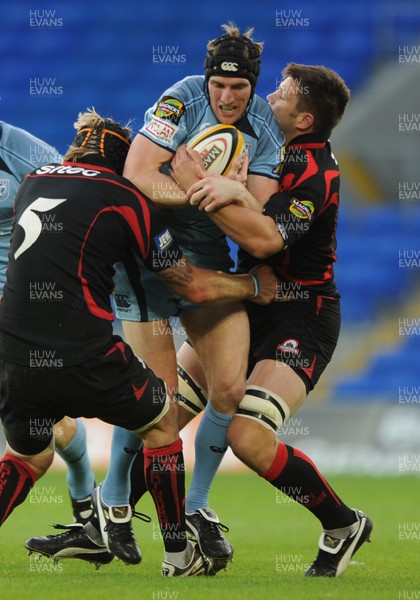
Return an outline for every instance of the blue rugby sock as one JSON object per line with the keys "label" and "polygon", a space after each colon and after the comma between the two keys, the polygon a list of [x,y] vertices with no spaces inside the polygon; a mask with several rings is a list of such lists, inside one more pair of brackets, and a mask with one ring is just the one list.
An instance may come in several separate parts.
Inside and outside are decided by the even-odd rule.
{"label": "blue rugby sock", "polygon": [[76,500],[80,500],[85,498],[91,494],[94,488],[95,477],[92,471],[87,450],[86,435],[86,429],[84,424],[80,419],[76,419],[76,433],[69,445],[64,449],[56,448],[57,453],[61,456],[66,463],[68,469],[67,474],[67,482],[71,497]]}
{"label": "blue rugby sock", "polygon": [[[137,435],[125,429],[118,427],[114,427],[112,442],[110,465],[105,479],[101,487],[101,497],[104,503],[109,506],[118,506],[130,504],[129,503],[131,489],[130,476],[131,467],[134,460],[136,451],[142,446],[142,441]],[[124,449],[129,448],[129,453]]]}
{"label": "blue rugby sock", "polygon": [[195,463],[192,480],[187,496],[186,505],[187,512],[193,512],[201,508],[208,508],[208,498],[212,482],[227,449],[227,431],[234,415],[228,415],[215,411],[209,403],[206,408],[196,434],[195,443]]}

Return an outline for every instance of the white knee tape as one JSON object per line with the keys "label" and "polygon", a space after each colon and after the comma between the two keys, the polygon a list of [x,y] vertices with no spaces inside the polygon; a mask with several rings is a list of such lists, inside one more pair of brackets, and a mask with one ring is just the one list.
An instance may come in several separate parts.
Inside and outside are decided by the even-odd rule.
{"label": "white knee tape", "polygon": [[197,416],[201,411],[205,409],[208,399],[206,393],[198,384],[182,367],[178,365],[178,392],[176,396],[180,405],[187,410]]}
{"label": "white knee tape", "polygon": [[238,407],[237,415],[255,420],[265,427],[276,432],[281,426],[290,416],[290,410],[284,399],[266,388],[254,385],[247,386],[245,395]]}

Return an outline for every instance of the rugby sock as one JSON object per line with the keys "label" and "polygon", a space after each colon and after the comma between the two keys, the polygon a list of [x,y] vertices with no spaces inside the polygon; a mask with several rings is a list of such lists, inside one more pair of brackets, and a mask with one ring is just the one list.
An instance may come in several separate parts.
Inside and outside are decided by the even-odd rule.
{"label": "rugby sock", "polygon": [[[120,506],[130,504],[130,473],[136,454],[142,445],[141,439],[134,433],[123,428],[115,426],[113,432],[110,463],[106,477],[101,487],[101,497],[105,504],[109,506]],[[145,475],[142,475],[143,480]]]}
{"label": "rugby sock", "polygon": [[354,512],[341,501],[318,470],[314,463],[301,451],[297,449],[278,442],[277,454],[270,468],[261,476],[282,492],[309,510],[320,520],[325,530],[330,530],[348,527],[354,523],[356,519]]}
{"label": "rugby sock", "polygon": [[71,442],[66,448],[62,449],[56,448],[57,453],[61,456],[66,463],[67,467],[67,484],[69,488],[71,498],[75,500],[80,500],[85,498],[91,494],[94,488],[95,477],[91,469],[87,448],[87,438],[85,425],[81,419],[76,419],[76,432]]}
{"label": "rugby sock", "polygon": [[201,508],[208,508],[208,498],[211,485],[226,451],[228,446],[227,441],[227,431],[234,415],[229,415],[218,412],[208,403],[205,410],[196,434],[195,443],[195,465],[191,483],[187,497],[187,513],[193,512]]}
{"label": "rugby sock", "polygon": [[182,441],[179,437],[178,440],[168,446],[154,449],[144,447],[145,465],[145,477],[149,491],[153,497],[159,521],[160,528],[166,553],[172,553],[183,552],[186,548],[187,542],[185,528],[185,467],[182,449]]}
{"label": "rugby sock", "polygon": [[10,454],[7,454],[0,459],[0,527],[15,508],[24,501],[34,484],[36,480],[35,474],[27,463],[17,457]]}
{"label": "rugby sock", "polygon": [[148,490],[147,485],[145,478],[144,461],[144,456],[143,452],[137,452],[135,456],[132,464],[130,473],[131,487],[130,504],[134,507]]}

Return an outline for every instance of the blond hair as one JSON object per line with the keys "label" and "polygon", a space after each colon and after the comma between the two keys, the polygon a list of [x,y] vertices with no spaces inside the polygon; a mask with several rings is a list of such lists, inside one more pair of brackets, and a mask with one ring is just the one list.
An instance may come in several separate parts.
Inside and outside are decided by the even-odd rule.
{"label": "blond hair", "polygon": [[[66,153],[63,158],[64,161],[75,162],[85,155],[101,153],[103,141],[103,132],[108,126],[113,129],[112,134],[128,142],[129,142],[131,137],[132,131],[128,126],[123,126],[109,118],[105,118],[98,114],[93,107],[84,112],[78,114],[78,118],[74,124],[77,134],[76,138]],[[76,143],[80,134],[86,132],[86,136],[82,145]]]}
{"label": "blond hair", "polygon": [[[221,25],[221,27],[225,32],[225,34],[233,37],[244,38],[251,42],[255,50],[260,54],[262,51],[264,46],[264,42],[258,42],[254,41],[252,37],[254,30],[254,28],[249,27],[242,35],[239,29],[232,21]],[[216,38],[209,41],[207,45],[207,50],[210,54],[217,53],[218,48],[218,44],[215,43],[221,38]]]}

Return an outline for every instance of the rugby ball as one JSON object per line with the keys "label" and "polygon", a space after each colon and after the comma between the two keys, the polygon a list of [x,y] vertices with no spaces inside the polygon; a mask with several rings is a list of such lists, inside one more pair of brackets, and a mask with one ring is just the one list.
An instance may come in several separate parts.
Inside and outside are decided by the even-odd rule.
{"label": "rugby ball", "polygon": [[235,157],[239,155],[243,158],[246,148],[244,137],[242,133],[233,125],[222,124],[208,127],[202,130],[187,143],[187,147],[193,149],[199,153],[204,162],[206,170],[222,175],[226,174],[229,170]]}

